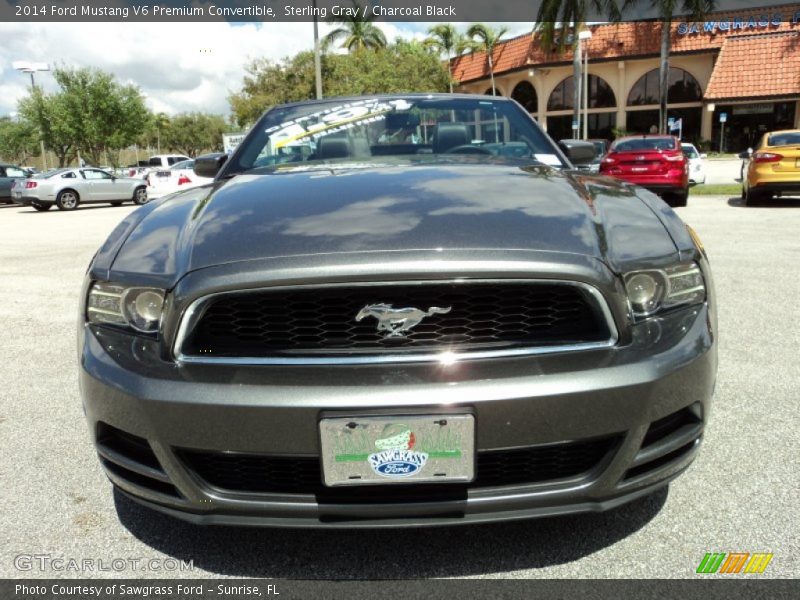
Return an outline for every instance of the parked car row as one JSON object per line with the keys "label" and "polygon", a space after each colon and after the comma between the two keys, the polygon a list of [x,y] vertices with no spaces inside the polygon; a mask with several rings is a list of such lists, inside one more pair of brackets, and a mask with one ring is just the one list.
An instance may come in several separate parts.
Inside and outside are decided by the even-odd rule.
{"label": "parked car row", "polygon": [[705,154],[700,154],[693,144],[681,142],[672,136],[646,134],[619,138],[612,143],[603,139],[588,139],[595,149],[595,158],[575,165],[580,170],[613,176],[642,186],[661,195],[674,206],[686,206],[689,185],[704,183],[706,179],[704,163]]}

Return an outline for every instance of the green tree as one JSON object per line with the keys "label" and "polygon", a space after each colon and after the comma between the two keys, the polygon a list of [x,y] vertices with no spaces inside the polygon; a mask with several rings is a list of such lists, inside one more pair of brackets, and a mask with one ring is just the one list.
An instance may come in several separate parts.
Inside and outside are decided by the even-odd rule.
{"label": "green tree", "polygon": [[77,69],[62,67],[52,73],[60,89],[54,94],[42,95],[37,88],[29,99],[21,102],[20,111],[41,130],[45,144],[57,154],[63,166],[78,148],[91,164],[100,164],[107,150],[114,151],[131,145],[137,140],[146,124],[148,115],[143,98],[136,86],[119,84],[112,75],[98,70],[86,68]]}
{"label": "green tree", "polygon": [[192,157],[196,156],[204,151],[222,151],[222,136],[227,130],[227,124],[224,118],[220,115],[193,112],[180,114],[173,117],[166,128],[162,133],[162,144],[166,147]]}
{"label": "green tree", "polygon": [[411,92],[439,92],[448,90],[449,75],[446,68],[436,55],[420,49],[419,45],[401,42],[375,52],[358,52],[350,55],[326,57],[325,89],[327,95],[335,96]]}
{"label": "green tree", "polygon": [[484,51],[486,54],[491,79],[492,95],[496,94],[494,74],[493,53],[502,36],[509,30],[504,27],[494,29],[487,25],[478,23],[470,26],[467,31],[467,37],[475,42],[473,49]]}
{"label": "green tree", "polygon": [[39,144],[39,136],[34,125],[29,121],[25,119],[14,120],[3,116],[0,120],[0,159],[16,164],[25,164],[29,158],[40,155]]}
{"label": "green tree", "polygon": [[45,147],[56,155],[60,167],[64,167],[74,159],[77,151],[76,142],[78,135],[72,120],[68,118],[68,108],[65,96],[61,93],[49,95],[42,95],[40,88],[36,88],[31,95],[20,100],[18,111],[22,117],[33,125],[37,133],[37,139],[43,140]]}
{"label": "green tree", "polygon": [[169,127],[170,121],[170,117],[163,111],[158,113],[148,113],[145,124],[135,142],[139,146],[156,148],[159,154],[161,151],[161,138],[165,130]]}
{"label": "green tree", "polygon": [[[255,59],[245,68],[246,72],[241,90],[229,96],[230,105],[237,124],[243,128],[253,124],[267,108],[284,103],[315,98],[314,59],[312,51],[305,51],[277,62],[265,59]],[[325,79],[325,64],[329,57],[323,56],[323,84]]]}
{"label": "green tree", "polygon": [[332,17],[328,21],[342,25],[327,34],[323,41],[323,49],[327,49],[341,41],[339,47],[346,48],[349,52],[360,51],[364,49],[379,49],[387,46],[387,41],[385,35],[374,23],[376,17],[369,11],[364,7],[355,0],[351,0],[352,6],[355,10],[355,16],[351,15]]}
{"label": "green tree", "polygon": [[433,26],[428,29],[428,37],[422,42],[425,46],[433,50],[440,56],[446,56],[449,79],[449,91],[453,93],[452,58],[465,52],[473,48],[474,44],[467,38],[463,34],[459,33],[453,25],[448,23],[444,23]]}
{"label": "green tree", "polygon": [[[609,21],[618,21],[621,17],[620,10],[615,0],[544,0],[540,6],[536,19],[536,29],[539,33],[542,47],[549,52],[555,46],[557,53],[564,53],[569,40],[573,51],[573,121],[578,122],[580,115],[582,69],[582,45],[577,33],[585,28],[589,12],[594,11],[600,14],[607,14]],[[633,3],[640,0],[625,0]]]}
{"label": "green tree", "polygon": [[[438,57],[417,44],[402,41],[373,52],[356,52],[345,55],[324,55],[322,62],[323,87],[327,96],[346,96],[350,95],[407,92],[435,92],[448,90],[448,71]],[[261,59],[254,61],[248,66],[241,90],[228,97],[237,125],[244,127],[255,122],[265,110],[275,105],[315,98],[313,51],[306,51],[278,62]]]}
{"label": "green tree", "polygon": [[[708,13],[714,11],[716,7],[716,0],[650,0],[651,6],[657,9],[661,23],[660,65],[659,76],[659,133],[667,133],[667,119],[669,64],[669,59],[671,48],[671,27],[676,11],[680,10],[682,14],[688,14],[691,19],[699,21],[703,20]],[[642,0],[625,0],[624,8],[639,4]]]}

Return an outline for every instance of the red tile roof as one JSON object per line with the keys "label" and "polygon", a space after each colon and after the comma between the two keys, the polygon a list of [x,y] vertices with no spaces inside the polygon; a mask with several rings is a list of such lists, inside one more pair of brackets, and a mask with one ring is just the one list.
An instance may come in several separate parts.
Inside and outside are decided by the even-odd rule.
{"label": "red tile roof", "polygon": [[[710,15],[706,21],[728,21],[735,18],[742,18],[747,26],[747,18],[753,17],[758,21],[762,15],[779,13],[783,16],[780,25],[771,25],[767,28],[746,27],[728,31],[716,30],[712,33],[703,32],[703,25],[699,24],[700,32],[678,35],[679,19],[672,23],[671,54],[679,54],[718,50],[725,44],[726,40],[742,36],[750,36],[762,30],[772,33],[792,31],[800,31],[800,23],[792,23],[793,16],[800,13],[800,4],[771,8],[762,8]],[[654,56],[659,56],[661,23],[656,21],[640,21],[590,26],[593,34],[587,45],[592,61],[611,59]],[[571,63],[573,54],[569,48],[561,54],[546,51],[541,47],[538,34],[526,34],[501,43],[494,49],[493,58],[495,75],[516,69],[554,63]],[[452,71],[455,80],[464,83],[489,77],[485,51],[454,58]]]}
{"label": "red tile roof", "polygon": [[709,100],[717,100],[733,98],[768,97],[800,94],[800,33],[732,37],[726,40],[722,47],[704,97]]}

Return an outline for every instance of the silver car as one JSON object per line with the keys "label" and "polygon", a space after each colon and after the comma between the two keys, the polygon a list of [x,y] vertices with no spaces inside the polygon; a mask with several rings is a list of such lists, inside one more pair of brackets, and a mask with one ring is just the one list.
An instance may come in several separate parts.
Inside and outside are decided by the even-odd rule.
{"label": "silver car", "polygon": [[12,199],[17,203],[32,207],[39,211],[47,211],[54,205],[61,210],[73,210],[83,203],[100,203],[107,202],[117,206],[127,201],[131,201],[138,205],[145,204],[148,200],[146,185],[141,179],[118,177],[98,168],[67,168],[53,170],[24,181],[17,182],[12,191]]}

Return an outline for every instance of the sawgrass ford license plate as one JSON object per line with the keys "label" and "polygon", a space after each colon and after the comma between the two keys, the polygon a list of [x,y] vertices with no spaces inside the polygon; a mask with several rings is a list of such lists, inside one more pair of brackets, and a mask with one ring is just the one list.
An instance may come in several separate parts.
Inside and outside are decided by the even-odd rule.
{"label": "sawgrass ford license plate", "polygon": [[400,483],[400,484],[441,482],[446,483],[469,482],[474,479],[475,449],[474,416],[470,414],[445,415],[419,415],[409,416],[324,418],[320,422],[320,432],[324,483],[328,486],[344,486]]}

